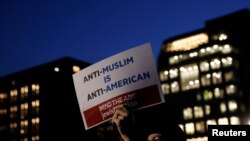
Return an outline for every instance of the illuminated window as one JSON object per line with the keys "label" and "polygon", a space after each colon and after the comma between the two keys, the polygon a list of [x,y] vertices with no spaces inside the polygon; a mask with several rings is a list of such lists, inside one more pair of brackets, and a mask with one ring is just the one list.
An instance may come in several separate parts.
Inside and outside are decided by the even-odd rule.
{"label": "illuminated window", "polygon": [[31,122],[32,120],[32,132],[34,133],[38,133],[39,129],[39,126],[40,120],[37,116],[36,118],[32,118]]}
{"label": "illuminated window", "polygon": [[196,95],[196,99],[197,101],[201,101],[202,99],[202,97],[200,93],[197,93]]}
{"label": "illuminated window", "polygon": [[72,67],[73,72],[75,73],[80,71],[80,67],[75,65]]}
{"label": "illuminated window", "polygon": [[179,62],[179,56],[176,55],[169,58],[169,64],[174,64]]}
{"label": "illuminated window", "polygon": [[236,86],[232,84],[233,85],[226,86],[226,93],[229,94],[235,94],[237,89],[236,90]]}
{"label": "illuminated window", "polygon": [[183,130],[181,131],[184,131],[184,125],[180,124],[177,125]]}
{"label": "illuminated window", "polygon": [[214,90],[214,94],[215,98],[223,98],[224,96],[224,90],[220,88],[215,88]]}
{"label": "illuminated window", "polygon": [[215,58],[210,61],[211,69],[219,69],[221,64],[220,60],[217,58]]}
{"label": "illuminated window", "polygon": [[198,77],[199,74],[198,67],[196,64],[189,64],[191,65],[187,65],[180,67],[180,74],[182,89],[183,91],[191,89],[199,88],[200,87],[200,83]]}
{"label": "illuminated window", "polygon": [[205,113],[206,115],[210,115],[211,111],[211,109],[210,105],[205,105]]}
{"label": "illuminated window", "polygon": [[231,72],[227,72],[224,74],[225,80],[226,82],[233,81],[235,79],[234,72],[230,71]]}
{"label": "illuminated window", "polygon": [[10,128],[10,132],[13,133],[17,132],[17,123],[15,121],[14,123],[10,123],[9,128]]}
{"label": "illuminated window", "polygon": [[170,69],[169,71],[170,75],[169,73],[171,79],[178,77],[178,69],[174,68],[176,69]]}
{"label": "illuminated window", "polygon": [[206,61],[204,61],[200,63],[200,68],[201,72],[204,72],[209,71],[209,63]]}
{"label": "illuminated window", "polygon": [[210,120],[207,120],[207,125],[217,125],[216,120],[212,119],[208,119]]}
{"label": "illuminated window", "polygon": [[22,103],[20,107],[21,111],[20,112],[20,118],[23,119],[27,117],[28,115],[28,103]]}
{"label": "illuminated window", "polygon": [[201,76],[201,80],[202,86],[207,86],[211,85],[211,75],[210,74],[206,74],[206,75]]}
{"label": "illuminated window", "polygon": [[19,141],[28,141],[28,138],[26,136],[25,138],[21,138],[21,140]]}
{"label": "illuminated window", "polygon": [[11,106],[10,109],[10,118],[14,119],[15,117],[16,119],[17,115],[18,107],[16,106]]}
{"label": "illuminated window", "polygon": [[224,117],[225,118],[219,118],[218,121],[218,125],[228,125],[229,123],[228,122],[228,118]]}
{"label": "illuminated window", "polygon": [[12,102],[16,102],[18,98],[18,92],[15,88],[15,90],[11,90],[10,93],[10,101]]}
{"label": "illuminated window", "polygon": [[40,109],[39,105],[40,107],[40,101],[39,100],[35,100],[31,102],[32,108],[32,114],[35,115],[33,114],[38,114],[39,112],[39,107]]}
{"label": "illuminated window", "polygon": [[217,84],[222,83],[222,81],[221,72],[215,72],[212,74],[212,78],[213,84]]}
{"label": "illuminated window", "polygon": [[179,85],[177,81],[175,81],[171,83],[171,92],[174,93],[179,92]]}
{"label": "illuminated window", "polygon": [[6,102],[7,98],[7,94],[5,93],[0,93],[0,103]]}
{"label": "illuminated window", "polygon": [[170,92],[170,86],[167,84],[162,84],[163,95],[164,94],[169,94]]}
{"label": "illuminated window", "polygon": [[195,106],[194,109],[194,117],[197,118],[201,118],[205,115],[204,114],[203,110],[201,106]]}
{"label": "illuminated window", "polygon": [[167,44],[166,45],[165,47],[167,52],[182,51],[184,51],[196,48],[201,45],[207,43],[208,43],[208,35],[205,33],[201,33],[194,35],[180,39],[174,41]]}
{"label": "illuminated window", "polygon": [[229,101],[228,104],[229,111],[233,111],[232,112],[237,110],[238,106],[237,102],[233,100],[231,101]]}
{"label": "illuminated window", "polygon": [[223,33],[219,35],[218,40],[222,41],[227,39],[229,37],[225,34]]}
{"label": "illuminated window", "polygon": [[192,110],[193,112],[192,108],[188,107],[190,108],[187,108],[183,109],[183,117],[185,120],[192,119],[193,118],[193,114]]}
{"label": "illuminated window", "polygon": [[39,141],[40,139],[39,135],[35,135],[37,136],[32,136],[31,141]]}
{"label": "illuminated window", "polygon": [[226,54],[231,52],[232,51],[232,47],[228,44],[224,45],[223,48],[222,53]]}
{"label": "illuminated window", "polygon": [[32,84],[31,87],[33,96],[34,95],[38,95],[40,91],[40,87],[39,84]]}
{"label": "illuminated window", "polygon": [[194,134],[195,130],[194,125],[194,123],[186,123],[185,126],[185,130],[187,135],[191,135]]}
{"label": "illuminated window", "polygon": [[220,105],[220,111],[221,113],[225,113],[227,110],[226,104],[223,102],[221,102]]}
{"label": "illuminated window", "polygon": [[167,70],[163,71],[160,72],[160,77],[161,81],[165,81],[168,80],[168,74],[169,74]]}
{"label": "illuminated window", "polygon": [[227,58],[223,58],[221,59],[222,63],[222,66],[225,67],[232,66],[233,62],[233,61],[232,57],[225,57]]}
{"label": "illuminated window", "polygon": [[28,130],[28,120],[21,120],[20,123],[20,134],[27,134]]}
{"label": "illuminated window", "polygon": [[189,55],[190,59],[191,58],[199,56],[198,55],[198,53],[196,52],[193,52],[189,53]]}
{"label": "illuminated window", "polygon": [[25,87],[21,87],[21,99],[26,99],[28,96],[28,86],[23,86]]}
{"label": "illuminated window", "polygon": [[198,121],[200,122],[196,122],[195,127],[197,132],[200,133],[205,133],[206,129],[206,127],[204,121]]}
{"label": "illuminated window", "polygon": [[7,109],[0,109],[0,118],[2,118],[7,115]]}
{"label": "illuminated window", "polygon": [[207,90],[206,89],[203,93],[203,97],[204,101],[207,101],[212,99],[213,97],[213,93],[211,91]]}
{"label": "illuminated window", "polygon": [[233,116],[231,118],[230,116],[230,121],[231,125],[240,125],[241,123],[239,117]]}

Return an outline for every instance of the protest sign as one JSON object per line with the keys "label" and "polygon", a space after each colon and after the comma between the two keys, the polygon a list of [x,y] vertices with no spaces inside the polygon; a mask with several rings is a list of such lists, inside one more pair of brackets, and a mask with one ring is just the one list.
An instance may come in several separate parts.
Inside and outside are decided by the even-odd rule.
{"label": "protest sign", "polygon": [[73,79],[79,106],[80,106],[80,110],[84,124],[86,130],[96,126],[111,119],[115,111],[115,106],[123,104],[135,109],[143,108],[157,104],[165,102],[162,92],[159,79],[158,74],[154,60],[152,51],[150,43],[147,43],[140,46],[135,47],[127,50],[96,63],[84,69],[77,73],[73,74]]}

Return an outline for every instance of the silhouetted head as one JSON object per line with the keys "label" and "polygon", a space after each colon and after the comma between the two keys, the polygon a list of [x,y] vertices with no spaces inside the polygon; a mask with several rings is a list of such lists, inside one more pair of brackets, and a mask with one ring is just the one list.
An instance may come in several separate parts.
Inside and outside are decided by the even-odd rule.
{"label": "silhouetted head", "polygon": [[186,137],[184,133],[180,127],[178,125],[175,114],[174,109],[171,109],[168,107],[163,103],[164,104],[159,104],[154,106],[138,110],[137,110],[133,112],[135,125],[135,129],[137,140],[142,141],[147,141],[149,135],[153,133],[160,133],[161,135],[161,140],[168,141],[186,141]]}

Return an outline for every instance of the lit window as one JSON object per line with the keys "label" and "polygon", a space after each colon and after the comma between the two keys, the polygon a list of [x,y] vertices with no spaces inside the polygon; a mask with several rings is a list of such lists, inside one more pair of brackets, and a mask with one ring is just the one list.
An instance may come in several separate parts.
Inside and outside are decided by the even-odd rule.
{"label": "lit window", "polygon": [[183,118],[186,120],[194,118],[193,117],[193,115],[192,110],[193,112],[192,108],[188,107],[190,108],[187,108],[183,109]]}
{"label": "lit window", "polygon": [[37,136],[32,136],[31,141],[39,141],[40,139],[39,135],[35,135]]}
{"label": "lit window", "polygon": [[12,119],[17,117],[17,110],[18,110],[17,106],[11,106],[10,109],[10,118],[12,118]]}
{"label": "lit window", "polygon": [[221,64],[220,60],[217,58],[215,58],[210,61],[211,69],[219,69]]}
{"label": "lit window", "polygon": [[226,104],[223,102],[221,103],[220,104],[220,111],[221,113],[225,113],[227,110]]}
{"label": "lit window", "polygon": [[201,80],[202,86],[207,86],[211,85],[211,75],[210,74],[206,74],[206,75],[201,76]]}
{"label": "lit window", "polygon": [[200,93],[197,93],[196,95],[196,99],[197,101],[201,101],[202,99],[202,97]]}
{"label": "lit window", "polygon": [[13,133],[15,133],[17,130],[17,123],[15,121],[14,123],[10,123],[9,128],[10,128],[10,132]]}
{"label": "lit window", "polygon": [[216,123],[217,125],[216,120],[212,119],[208,120],[207,121],[207,125],[216,125]]}
{"label": "lit window", "polygon": [[199,56],[198,55],[198,53],[196,52],[193,52],[189,53],[189,55],[190,59],[191,58]]}
{"label": "lit window", "polygon": [[38,133],[39,129],[39,126],[40,120],[37,116],[36,118],[32,118],[31,123],[32,121],[32,132],[34,133]]}
{"label": "lit window", "polygon": [[213,93],[211,91],[207,90],[206,89],[203,93],[203,97],[204,101],[207,101],[212,99],[213,97]]}
{"label": "lit window", "polygon": [[217,84],[222,83],[222,81],[221,72],[214,72],[212,75],[213,84]]}
{"label": "lit window", "polygon": [[54,70],[55,72],[59,72],[60,71],[59,67],[55,67]]}
{"label": "lit window", "polygon": [[32,84],[31,87],[33,96],[34,95],[38,95],[40,91],[40,87],[39,84]]}
{"label": "lit window", "polygon": [[169,73],[171,79],[178,77],[178,69],[170,69],[169,71],[170,75]]}
{"label": "lit window", "polygon": [[218,39],[221,41],[225,40],[229,37],[225,34],[223,33],[219,35]]}
{"label": "lit window", "polygon": [[7,109],[0,109],[0,118],[6,116],[7,114]]}
{"label": "lit window", "polygon": [[7,94],[5,93],[0,93],[0,103],[6,102],[7,98]]}
{"label": "lit window", "polygon": [[192,64],[188,65],[180,67],[180,73],[181,83],[182,89],[183,91],[191,89],[199,88],[200,86],[200,81],[198,79],[199,72],[198,70],[198,66],[195,64]]}
{"label": "lit window", "polygon": [[223,46],[223,48],[222,53],[226,54],[231,52],[232,51],[232,47],[229,45],[227,44]]}
{"label": "lit window", "polygon": [[28,138],[26,136],[25,138],[21,138],[21,140],[19,141],[28,141]]}
{"label": "lit window", "polygon": [[33,114],[38,114],[39,113],[39,109],[40,101],[38,100],[34,100],[34,102],[33,100],[31,104],[32,106],[32,114],[35,115]]}
{"label": "lit window", "polygon": [[184,125],[180,124],[177,125],[183,130],[181,131],[184,131]]}
{"label": "lit window", "polygon": [[27,134],[28,128],[28,120],[21,120],[20,123],[20,133],[23,134]]}
{"label": "lit window", "polygon": [[175,81],[171,83],[171,92],[174,93],[179,92],[179,85],[177,81]]}
{"label": "lit window", "polygon": [[226,86],[226,93],[229,94],[235,94],[237,89],[236,90],[236,86],[232,84],[233,85]]}
{"label": "lit window", "polygon": [[179,62],[179,57],[176,55],[169,58],[169,64],[174,64]]}
{"label": "lit window", "polygon": [[225,118],[219,118],[218,121],[218,125],[228,125],[229,123],[228,122],[228,118],[224,117]]}
{"label": "lit window", "polygon": [[231,125],[240,125],[241,123],[239,117],[233,116],[231,118],[230,116],[230,121]]}
{"label": "lit window", "polygon": [[209,63],[206,61],[204,61],[200,63],[200,70],[203,72],[209,71]]}
{"label": "lit window", "polygon": [[169,91],[170,87],[168,84],[162,84],[163,95],[164,94],[169,94],[170,93],[170,89]]}
{"label": "lit window", "polygon": [[161,81],[165,81],[168,80],[168,74],[169,74],[167,70],[163,71],[160,72],[160,77]]}
{"label": "lit window", "polygon": [[233,62],[233,58],[231,57],[225,57],[227,58],[223,58],[221,59],[222,63],[222,66],[225,67],[232,66]]}
{"label": "lit window", "polygon": [[238,107],[237,102],[235,101],[229,101],[228,104],[229,111],[236,111]]}
{"label": "lit window", "polygon": [[21,99],[24,99],[28,97],[28,86],[23,86],[25,87],[21,87]]}
{"label": "lit window", "polygon": [[75,65],[72,67],[73,72],[75,73],[80,71],[80,67]]}
{"label": "lit window", "polygon": [[234,72],[230,71],[231,72],[227,72],[223,75],[225,76],[225,80],[226,82],[233,81],[235,79]]}
{"label": "lit window", "polygon": [[187,135],[191,135],[194,134],[195,130],[194,125],[194,123],[186,123],[185,126],[185,130]]}
{"label": "lit window", "polygon": [[206,129],[205,123],[202,121],[198,122],[196,122],[195,127],[197,132],[200,133],[205,133]]}
{"label": "lit window", "polygon": [[194,109],[194,114],[195,118],[201,118],[205,115],[204,114],[203,110],[201,106],[195,106]]}
{"label": "lit window", "polygon": [[205,105],[205,113],[206,115],[210,115],[211,111],[210,105]]}
{"label": "lit window", "polygon": [[15,88],[14,90],[11,90],[10,93],[10,101],[12,102],[16,102],[18,98],[18,92]]}
{"label": "lit window", "polygon": [[214,90],[214,94],[215,98],[223,98],[224,96],[224,90],[220,88],[215,88]]}
{"label": "lit window", "polygon": [[22,103],[20,107],[21,111],[20,112],[20,118],[23,119],[27,117],[28,115],[28,103]]}

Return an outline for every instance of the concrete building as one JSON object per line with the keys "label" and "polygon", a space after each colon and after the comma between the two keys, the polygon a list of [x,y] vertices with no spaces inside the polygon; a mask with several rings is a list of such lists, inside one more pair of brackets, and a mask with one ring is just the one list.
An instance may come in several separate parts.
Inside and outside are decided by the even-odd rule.
{"label": "concrete building", "polygon": [[0,78],[0,141],[36,141],[73,140],[84,140],[84,131],[85,131],[76,96],[73,81],[72,74],[88,66],[89,63],[66,57],[61,59],[60,59],[9,75]]}
{"label": "concrete building", "polygon": [[158,68],[162,87],[165,98],[172,102],[172,106],[176,108],[176,112],[180,127],[182,128],[187,135],[189,141],[200,141],[207,140],[207,126],[212,124],[221,125],[230,125],[249,124],[250,120],[250,85],[250,55],[249,51],[250,45],[250,13],[248,9],[243,9],[233,13],[220,17],[206,21],[204,28],[199,29],[174,37],[169,38],[163,41],[158,60]]}

